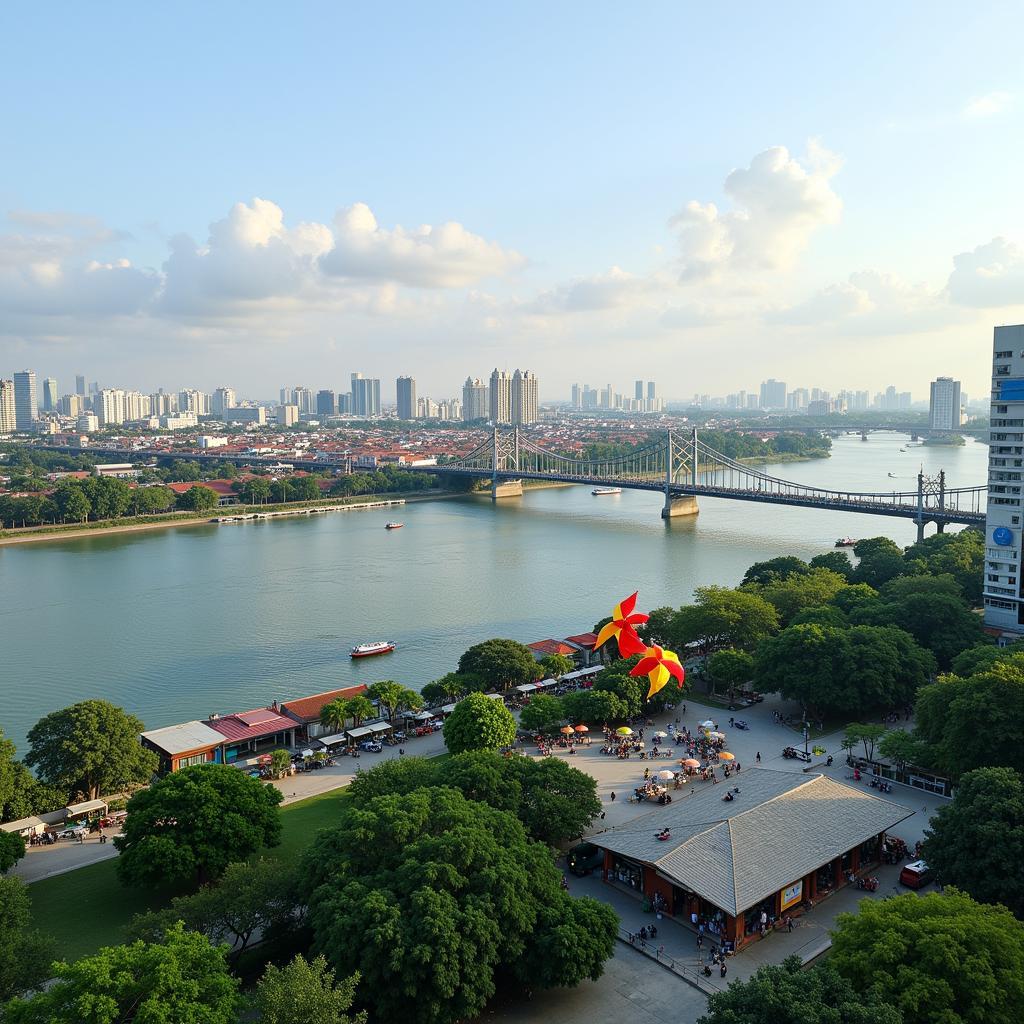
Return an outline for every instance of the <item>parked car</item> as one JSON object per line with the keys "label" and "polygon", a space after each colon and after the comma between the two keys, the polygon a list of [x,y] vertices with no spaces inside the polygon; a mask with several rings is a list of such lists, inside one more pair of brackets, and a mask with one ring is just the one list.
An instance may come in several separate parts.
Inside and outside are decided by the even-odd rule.
{"label": "parked car", "polygon": [[928,884],[933,879],[933,873],[925,861],[917,860],[904,866],[900,873],[899,883],[913,889],[918,889]]}
{"label": "parked car", "polygon": [[582,842],[567,853],[567,866],[572,873],[579,876],[587,875],[603,864],[604,854],[601,849],[590,843]]}
{"label": "parked car", "polygon": [[359,745],[360,749],[367,752],[377,753],[382,752],[383,747],[381,743],[373,740],[364,740]]}

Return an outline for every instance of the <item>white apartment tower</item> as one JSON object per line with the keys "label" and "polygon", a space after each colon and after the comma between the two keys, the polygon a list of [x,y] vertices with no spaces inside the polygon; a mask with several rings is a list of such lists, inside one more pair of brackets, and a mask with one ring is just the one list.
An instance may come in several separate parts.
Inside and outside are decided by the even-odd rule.
{"label": "white apartment tower", "polygon": [[930,384],[929,428],[937,430],[954,430],[961,426],[961,412],[962,402],[960,382],[950,377],[939,377]]}
{"label": "white apartment tower", "polygon": [[213,396],[212,403],[212,414],[222,419],[226,411],[235,407],[237,403],[236,394],[233,388],[226,387],[221,387],[216,390]]}
{"label": "white apartment tower", "polygon": [[462,418],[464,422],[471,422],[488,418],[489,407],[489,399],[488,386],[479,379],[467,377],[463,387],[462,410]]}
{"label": "white apartment tower", "polygon": [[490,376],[489,399],[489,418],[495,424],[507,424],[511,422],[512,406],[512,377],[506,372],[495,368]]}
{"label": "white apartment tower", "polygon": [[1022,477],[1024,473],[1024,325],[995,327],[990,422],[989,465],[984,588],[984,618],[986,627],[999,635],[1003,642],[1010,642],[1024,637],[1024,601],[1021,589],[1022,518],[1024,514],[1022,495]]}
{"label": "white apartment tower", "polygon": [[10,379],[1,379],[0,384],[0,433],[7,434],[14,432],[16,428],[16,417],[14,381]]}
{"label": "white apartment tower", "polygon": [[525,425],[536,423],[539,417],[538,384],[536,375],[528,371],[521,371],[517,368],[512,376],[511,391],[511,418],[513,423],[519,425]]}

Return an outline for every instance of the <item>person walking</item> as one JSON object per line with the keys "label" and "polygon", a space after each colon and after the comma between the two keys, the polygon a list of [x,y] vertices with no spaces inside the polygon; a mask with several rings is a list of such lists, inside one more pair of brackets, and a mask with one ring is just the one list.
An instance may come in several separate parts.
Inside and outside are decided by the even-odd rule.
{"label": "person walking", "polygon": [[727,965],[725,959],[723,958],[720,964],[720,978],[725,979],[727,972]]}
{"label": "person walking", "polygon": [[613,790],[610,794],[610,802],[614,802],[616,798],[616,794]]}
{"label": "person walking", "polygon": [[759,763],[761,762],[761,755],[759,751],[756,754],[756,762]]}

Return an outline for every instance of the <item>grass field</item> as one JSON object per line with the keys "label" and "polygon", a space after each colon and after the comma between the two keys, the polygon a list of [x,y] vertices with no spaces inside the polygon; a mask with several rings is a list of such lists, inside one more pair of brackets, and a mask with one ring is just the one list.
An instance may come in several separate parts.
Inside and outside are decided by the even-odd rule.
{"label": "grass field", "polygon": [[[123,887],[117,878],[115,858],[33,883],[29,887],[36,924],[56,939],[58,958],[72,960],[96,951],[100,947],[124,942],[128,924],[135,914],[159,907],[171,897],[166,893],[159,894]],[[340,809],[348,795],[347,789],[337,789],[281,808],[282,840],[279,846],[262,852],[262,856],[289,861],[298,857],[310,844],[318,831],[335,823]]]}

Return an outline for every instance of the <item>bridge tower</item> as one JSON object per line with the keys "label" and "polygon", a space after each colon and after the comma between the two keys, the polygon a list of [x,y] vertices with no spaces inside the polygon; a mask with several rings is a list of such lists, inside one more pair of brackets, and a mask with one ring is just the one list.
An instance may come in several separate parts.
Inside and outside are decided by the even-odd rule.
{"label": "bridge tower", "polygon": [[[944,513],[946,506],[945,500],[946,492],[944,469],[940,471],[937,477],[929,477],[924,474],[922,469],[918,474],[917,513],[914,520],[917,526],[917,541],[923,541],[926,523],[936,521],[936,529],[939,534],[944,532],[945,523],[942,519],[934,520],[934,513]],[[926,508],[926,499],[929,496],[936,499],[932,508]]]}
{"label": "bridge tower", "polygon": [[515,427],[511,436],[499,433],[499,428],[495,424],[492,435],[492,470],[491,491],[492,501],[508,497],[521,497],[523,493],[522,479],[499,479],[499,473],[519,470],[520,463],[519,452],[519,427]]}
{"label": "bridge tower", "polygon": [[[691,516],[700,513],[695,494],[683,494],[673,491],[673,487],[677,485],[675,479],[677,465],[681,468],[685,467],[686,453],[682,444],[676,441],[673,432],[669,430],[666,440],[666,454],[665,503],[661,513],[662,519],[669,519],[681,516]],[[693,429],[690,441],[691,466],[690,485],[695,487],[697,479],[697,430]]]}

